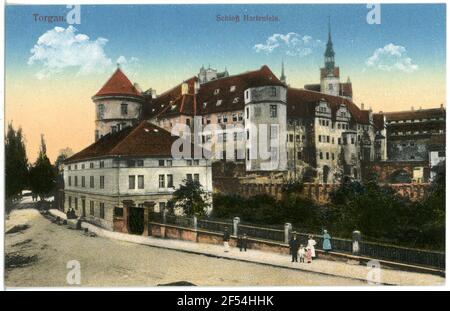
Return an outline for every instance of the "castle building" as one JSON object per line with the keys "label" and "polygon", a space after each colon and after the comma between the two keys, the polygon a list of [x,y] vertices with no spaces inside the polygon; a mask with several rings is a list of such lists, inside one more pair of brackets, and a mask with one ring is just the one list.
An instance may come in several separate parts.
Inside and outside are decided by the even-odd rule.
{"label": "castle building", "polygon": [[389,160],[394,161],[429,161],[429,150],[440,151],[445,151],[445,116],[446,112],[443,106],[439,108],[429,109],[420,109],[414,110],[414,107],[409,111],[402,111],[385,113],[386,118],[387,136],[387,151]]}
{"label": "castle building", "polygon": [[[374,165],[379,168],[390,167],[389,161],[421,160],[438,162],[445,158],[445,112],[443,108],[390,113],[376,113],[354,103],[351,82],[341,83],[330,31],[324,57],[324,67],[320,69],[320,83],[307,85],[303,88],[295,88],[287,85],[283,61],[280,79],[265,65],[256,70],[233,75],[202,66],[199,73],[157,96],[152,88],[143,93],[137,84],[132,84],[119,67],[105,84],[92,98],[96,108],[95,142],[66,160],[64,168],[64,206],[66,211],[73,208],[77,214],[108,229],[125,232],[145,230],[135,223],[130,226],[129,215],[139,215],[138,219],[146,219],[149,208],[163,210],[177,188],[187,179],[198,180],[208,194],[213,192],[212,162],[231,162],[242,168],[244,174],[255,176],[277,176],[282,182],[301,181],[322,184],[338,183],[345,176],[361,181]],[[172,145],[181,138],[193,149],[201,144],[204,154],[177,158],[172,153]]]}
{"label": "castle building", "polygon": [[[81,216],[88,221],[110,230],[142,234],[146,227],[149,211],[161,211],[165,209],[175,190],[186,180],[197,180],[208,195],[212,193],[212,177],[210,161],[204,158],[191,156],[185,158],[172,156],[172,147],[180,138],[146,120],[142,120],[143,114],[142,109],[145,100],[151,100],[152,96],[146,96],[128,80],[119,67],[107,82],[93,98],[97,113],[101,112],[96,121],[96,138],[94,143],[67,159],[64,166],[64,210],[73,209],[77,216]],[[194,147],[190,142],[186,143],[193,151]]]}
{"label": "castle building", "polygon": [[[335,66],[333,45],[330,34],[324,57],[325,67],[321,69],[321,84],[308,88],[300,89],[287,86],[283,62],[280,80],[276,77],[269,67],[263,66],[258,70],[246,72],[238,75],[208,76],[202,66],[198,75],[186,80],[148,103],[146,119],[171,132],[176,124],[187,124],[193,132],[196,118],[201,120],[202,132],[202,142],[207,144],[215,161],[223,160],[245,163],[246,172],[270,171],[281,172],[286,180],[297,179],[320,183],[336,183],[345,175],[357,179],[362,179],[361,165],[374,160],[382,161],[386,159],[386,132],[383,115],[358,107],[352,100],[351,82],[339,83],[339,67]],[[264,147],[261,153],[261,141],[269,141],[276,136],[276,143]],[[270,154],[271,162],[260,153]],[[217,130],[209,131],[209,125],[215,125]],[[217,72],[210,68],[210,72]]]}

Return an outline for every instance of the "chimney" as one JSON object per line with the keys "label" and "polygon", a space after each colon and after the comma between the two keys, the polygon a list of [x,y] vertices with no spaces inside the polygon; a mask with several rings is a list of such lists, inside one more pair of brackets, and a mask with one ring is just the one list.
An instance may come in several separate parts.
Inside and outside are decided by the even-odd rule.
{"label": "chimney", "polygon": [[411,106],[411,111],[414,111],[414,106]]}
{"label": "chimney", "polygon": [[139,93],[142,93],[142,89],[140,87],[138,83],[134,83],[134,87],[136,88]]}
{"label": "chimney", "polygon": [[182,82],[181,89],[181,95],[186,95],[188,94],[188,90],[189,88],[188,83],[184,82],[183,84]]}
{"label": "chimney", "polygon": [[361,110],[364,110],[364,103],[361,103]]}
{"label": "chimney", "polygon": [[195,94],[199,94],[198,93],[200,87],[200,83],[197,81],[195,81],[194,86],[194,90]]}
{"label": "chimney", "polygon": [[443,110],[444,108],[444,106],[441,102],[440,108]]}

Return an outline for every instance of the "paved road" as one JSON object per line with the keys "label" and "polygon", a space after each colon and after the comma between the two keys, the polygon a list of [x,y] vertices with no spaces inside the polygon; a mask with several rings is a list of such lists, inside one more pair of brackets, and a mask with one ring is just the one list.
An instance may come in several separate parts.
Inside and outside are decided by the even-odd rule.
{"label": "paved road", "polygon": [[6,231],[17,225],[29,225],[27,229],[11,234],[6,234],[6,252],[9,258],[15,254],[13,262],[20,264],[21,259],[34,258],[35,261],[22,266],[7,269],[5,275],[5,283],[7,287],[51,286],[68,286],[66,279],[68,270],[66,266],[69,260],[78,260],[81,265],[81,286],[153,286],[181,281],[186,281],[201,286],[263,286],[328,285],[365,285],[365,282],[338,277],[326,276],[314,273],[292,270],[180,252],[145,246],[98,237],[87,237],[80,231],[70,230],[52,223],[34,209],[13,210],[6,221]]}

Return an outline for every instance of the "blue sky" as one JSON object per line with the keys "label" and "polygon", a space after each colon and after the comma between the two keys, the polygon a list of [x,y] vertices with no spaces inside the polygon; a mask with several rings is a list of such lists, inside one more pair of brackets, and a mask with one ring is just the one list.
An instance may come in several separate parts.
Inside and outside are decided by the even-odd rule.
{"label": "blue sky", "polygon": [[[285,55],[281,49],[270,54],[256,53],[252,48],[255,44],[263,42],[274,33],[284,34],[294,32],[302,36],[307,35],[326,42],[327,30],[327,16],[331,17],[333,39],[335,46],[337,62],[343,67],[347,65],[363,67],[365,59],[371,56],[374,50],[392,42],[405,47],[409,56],[420,66],[441,66],[445,58],[445,5],[396,5],[382,4],[381,9],[382,21],[380,25],[369,25],[366,21],[367,7],[362,5],[188,5],[81,6],[81,25],[75,25],[79,33],[87,34],[91,39],[102,37],[109,40],[105,47],[106,54],[113,58],[123,55],[130,57],[136,57],[149,69],[156,66],[167,67],[171,70],[186,63],[196,69],[201,63],[211,63],[214,67],[222,68],[226,66],[232,70],[247,70],[265,63],[279,63],[283,57],[290,68],[321,64],[323,49],[319,49],[307,57],[290,57]],[[55,23],[35,22],[32,13],[43,15],[65,15],[68,10],[65,6],[8,6],[6,14],[7,63],[23,67],[30,56],[30,49],[41,34],[55,26],[68,27],[65,22]],[[255,15],[277,15],[281,22],[270,23],[252,22],[216,22],[215,15],[246,14]]]}

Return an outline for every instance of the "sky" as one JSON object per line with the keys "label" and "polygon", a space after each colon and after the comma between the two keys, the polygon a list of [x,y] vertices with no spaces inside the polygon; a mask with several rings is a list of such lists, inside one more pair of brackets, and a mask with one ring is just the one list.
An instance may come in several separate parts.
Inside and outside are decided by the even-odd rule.
{"label": "sky", "polygon": [[[362,103],[376,111],[410,110],[412,106],[417,108],[438,107],[445,102],[446,35],[445,4],[380,4],[380,23],[370,24],[366,21],[369,10],[365,4],[333,5],[294,4],[286,5],[84,5],[80,7],[79,24],[70,24],[69,8],[64,5],[6,5],[5,121],[23,128],[29,161],[34,162],[38,154],[41,132],[45,136],[49,158],[54,161],[61,149],[69,147],[76,152],[94,142],[94,105],[91,98],[106,81],[119,63],[132,82],[137,82],[143,90],[154,88],[159,94],[184,80],[197,74],[202,64],[234,74],[257,69],[266,64],[279,76],[284,61],[288,85],[300,88],[306,84],[319,82],[319,68],[323,66],[323,55],[328,35],[328,21],[330,21],[336,64],[340,69],[342,83],[351,78],[355,103]],[[244,15],[270,16],[272,21],[243,21]]]}

